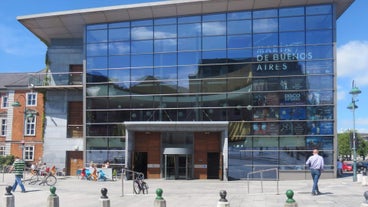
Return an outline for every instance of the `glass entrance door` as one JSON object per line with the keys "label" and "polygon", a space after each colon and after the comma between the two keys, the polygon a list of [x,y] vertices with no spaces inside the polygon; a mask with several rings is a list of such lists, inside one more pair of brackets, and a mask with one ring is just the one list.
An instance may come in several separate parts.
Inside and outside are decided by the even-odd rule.
{"label": "glass entrance door", "polygon": [[165,175],[165,179],[191,179],[192,163],[191,155],[186,155],[170,154],[166,154],[165,157],[165,170],[164,168]]}

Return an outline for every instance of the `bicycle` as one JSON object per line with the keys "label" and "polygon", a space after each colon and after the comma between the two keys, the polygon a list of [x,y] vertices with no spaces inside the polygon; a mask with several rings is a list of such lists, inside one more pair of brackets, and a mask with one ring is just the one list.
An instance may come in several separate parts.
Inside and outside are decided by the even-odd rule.
{"label": "bicycle", "polygon": [[135,172],[136,176],[133,182],[133,187],[135,195],[136,194],[140,194],[141,190],[143,194],[148,194],[148,185],[144,180],[144,175],[143,173]]}
{"label": "bicycle", "polygon": [[57,180],[57,178],[50,172],[48,172],[41,176],[42,175],[39,175],[38,171],[35,171],[35,174],[29,179],[23,181],[29,181],[28,183],[29,185],[33,185],[37,183],[39,183],[39,185],[44,184],[42,185],[54,186],[56,184]]}

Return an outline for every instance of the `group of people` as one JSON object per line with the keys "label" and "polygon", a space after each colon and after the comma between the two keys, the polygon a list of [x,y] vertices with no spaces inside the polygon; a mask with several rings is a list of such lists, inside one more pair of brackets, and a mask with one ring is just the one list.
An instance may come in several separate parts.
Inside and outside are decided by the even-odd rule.
{"label": "group of people", "polygon": [[[91,162],[89,166],[89,168],[83,168],[81,171],[81,179],[91,180],[96,181],[106,181],[107,179],[107,178],[103,170],[99,169],[98,171],[97,166],[95,163]],[[109,168],[110,166],[109,162],[107,162],[102,165],[102,168]]]}

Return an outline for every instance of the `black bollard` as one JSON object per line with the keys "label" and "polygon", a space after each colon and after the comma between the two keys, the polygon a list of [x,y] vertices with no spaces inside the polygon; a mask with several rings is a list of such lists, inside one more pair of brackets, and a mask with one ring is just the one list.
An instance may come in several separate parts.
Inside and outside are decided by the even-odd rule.
{"label": "black bollard", "polygon": [[52,186],[51,185],[50,190],[51,194],[48,197],[48,207],[59,207],[59,197],[55,194],[56,190],[56,187]]}
{"label": "black bollard", "polygon": [[5,188],[6,192],[4,196],[4,207],[14,207],[15,205],[14,196],[11,192],[12,188],[12,186],[8,186]]}
{"label": "black bollard", "polygon": [[228,193],[224,190],[222,190],[219,192],[220,198],[220,200],[218,202],[217,207],[229,207],[230,205],[230,204],[226,198],[227,194]]}
{"label": "black bollard", "polygon": [[361,203],[360,207],[368,207],[368,191],[365,191],[363,195],[365,199],[365,202]]}
{"label": "black bollard", "polygon": [[161,188],[158,188],[156,191],[156,197],[154,201],[154,207],[166,207],[166,202],[164,198],[162,197],[163,191]]}
{"label": "black bollard", "polygon": [[110,200],[107,195],[108,190],[106,188],[102,188],[101,190],[101,194],[100,201],[101,205],[99,206],[104,207],[110,207]]}

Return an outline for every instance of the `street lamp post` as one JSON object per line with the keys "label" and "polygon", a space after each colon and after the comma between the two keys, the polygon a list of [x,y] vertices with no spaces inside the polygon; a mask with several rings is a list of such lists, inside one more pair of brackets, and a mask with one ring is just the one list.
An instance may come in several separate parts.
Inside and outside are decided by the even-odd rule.
{"label": "street lamp post", "polygon": [[350,92],[348,93],[352,95],[352,101],[347,108],[351,110],[352,110],[353,118],[353,141],[352,139],[353,147],[353,182],[356,182],[357,180],[357,155],[356,150],[357,152],[356,145],[356,141],[355,122],[355,109],[359,108],[358,107],[355,103],[357,102],[356,98],[361,92],[362,91],[358,88],[356,86],[353,80],[352,84],[352,88]]}
{"label": "street lamp post", "polygon": [[[34,110],[28,109],[27,110],[26,105],[23,108],[23,134],[21,142],[20,140],[21,148],[21,158],[24,159],[24,155],[25,141],[26,121],[29,120],[30,120],[34,118],[34,117],[39,114]],[[18,102],[19,97],[23,97],[25,100],[26,103],[26,99],[24,95],[20,95],[16,101],[11,105],[14,107],[20,107],[22,106],[19,101]]]}

